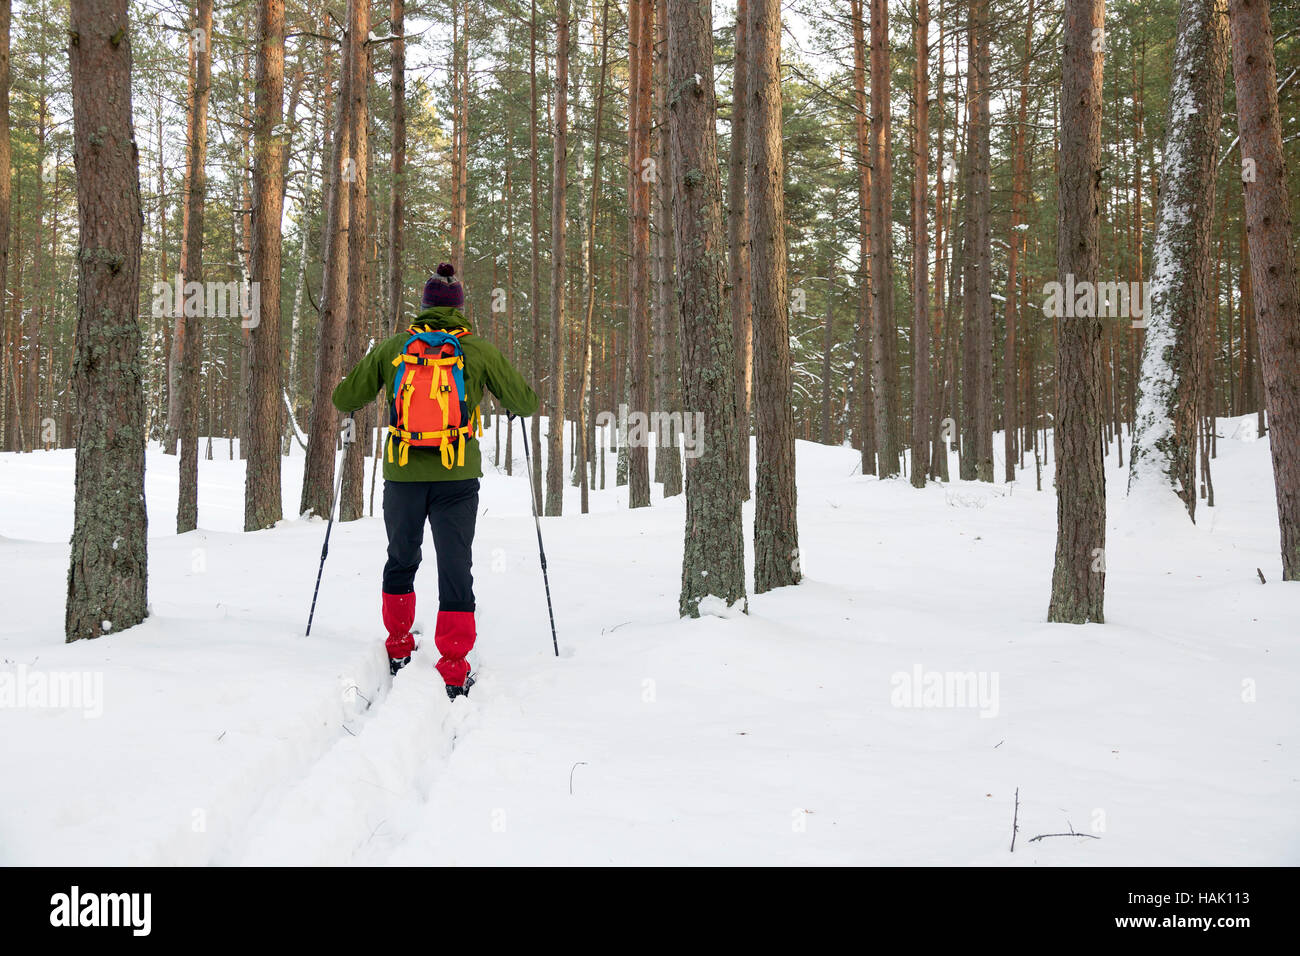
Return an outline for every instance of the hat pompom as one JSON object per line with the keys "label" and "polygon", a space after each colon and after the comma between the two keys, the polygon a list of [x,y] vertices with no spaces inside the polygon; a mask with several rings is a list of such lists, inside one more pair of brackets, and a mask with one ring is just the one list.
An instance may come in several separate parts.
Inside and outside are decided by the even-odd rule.
{"label": "hat pompom", "polygon": [[436,268],[436,273],[441,276],[448,279],[452,278],[455,274],[455,267],[450,263],[442,263]]}

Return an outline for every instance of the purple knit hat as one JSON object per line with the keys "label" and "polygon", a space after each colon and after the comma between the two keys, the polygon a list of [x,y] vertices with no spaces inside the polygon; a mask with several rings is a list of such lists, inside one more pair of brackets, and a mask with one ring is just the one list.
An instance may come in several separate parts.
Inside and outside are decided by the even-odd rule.
{"label": "purple knit hat", "polygon": [[442,307],[462,308],[464,304],[464,293],[461,283],[455,280],[455,267],[449,263],[442,263],[437,267],[436,274],[428,279],[423,292],[421,308]]}

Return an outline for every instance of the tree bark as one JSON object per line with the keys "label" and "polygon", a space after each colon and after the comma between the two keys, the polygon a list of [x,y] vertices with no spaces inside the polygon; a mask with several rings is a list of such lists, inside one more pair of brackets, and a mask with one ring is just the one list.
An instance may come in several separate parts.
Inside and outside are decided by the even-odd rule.
{"label": "tree bark", "polygon": [[747,25],[749,0],[737,0],[735,23],[735,44],[733,68],[731,124],[728,160],[727,209],[730,304],[735,343],[737,426],[742,434],[737,460],[737,476],[743,500],[749,498],[750,443],[749,434],[752,415],[753,319],[750,291],[750,254],[748,229],[746,166],[748,134],[749,44]]}
{"label": "tree bark", "polygon": [[[182,263],[183,292],[194,282],[202,281],[203,237],[207,179],[206,167],[209,99],[211,87],[211,49],[213,0],[199,0],[197,28],[201,33],[196,40],[196,76],[188,130],[189,189],[185,219],[186,238]],[[178,318],[180,351],[178,410],[179,416],[179,486],[176,522],[178,535],[197,528],[197,478],[200,384],[203,333],[201,308],[191,315],[187,299]]]}
{"label": "tree bark", "polygon": [[144,490],[145,442],[138,317],[142,219],[131,98],[131,56],[127,0],[71,0],[70,57],[79,230],[77,331],[71,381],[76,411],[75,511],[64,630],[68,642],[123,630],[141,622],[147,614],[147,521]]}
{"label": "tree bark", "polygon": [[566,218],[568,103],[569,67],[569,0],[558,0],[553,144],[551,249],[552,261],[550,298],[550,353],[551,379],[547,449],[546,516],[562,515],[564,486],[563,429],[565,420],[564,357],[566,250]]}
{"label": "tree bark", "polygon": [[987,0],[974,0],[969,7],[968,36],[968,150],[963,282],[963,376],[961,477],[966,480],[993,481],[992,432],[992,274],[990,204],[989,14]]}
{"label": "tree bark", "polygon": [[1217,309],[1210,289],[1211,236],[1214,220],[1217,145],[1222,109],[1228,42],[1225,0],[1182,0],[1175,46],[1151,280],[1150,315],[1146,316],[1136,426],[1131,448],[1128,495],[1147,488],[1154,494],[1145,504],[1176,497],[1194,522],[1196,504],[1195,457],[1199,416],[1214,410],[1202,407],[1210,373],[1207,341]]}
{"label": "tree bark", "polygon": [[929,464],[928,450],[930,423],[929,403],[930,391],[929,245],[927,228],[929,129],[928,36],[930,19],[928,0],[917,0],[915,38],[914,100],[915,104],[913,209],[913,392],[911,484],[917,488],[925,488]]}
{"label": "tree bark", "polygon": [[[653,198],[658,207],[656,214],[654,297],[657,320],[656,403],[659,410],[666,412],[681,411],[680,392],[680,321],[673,278],[674,241],[671,188],[671,155],[668,133],[670,122],[667,76],[668,45],[666,0],[658,0],[658,14],[656,18],[655,85],[657,101],[656,110],[659,133],[655,140],[658,171]],[[656,458],[656,481],[661,482],[664,498],[677,496],[683,492],[682,464],[676,425],[670,422],[666,443],[662,439]],[[748,450],[748,440],[742,437],[736,448]],[[737,427],[743,434],[745,430],[738,413]]]}
{"label": "tree bark", "polygon": [[1242,156],[1254,161],[1254,181],[1243,178],[1251,276],[1281,536],[1281,554],[1284,580],[1300,580],[1300,375],[1300,286],[1295,263],[1290,203],[1281,134],[1271,20],[1268,0],[1230,0],[1231,38]]}
{"label": "tree bark", "polygon": [[4,420],[4,450],[13,450],[16,446],[14,439],[18,428],[16,383],[13,378],[14,360],[14,346],[7,292],[8,269],[10,249],[12,181],[11,163],[12,159],[10,121],[10,89],[12,78],[10,60],[11,14],[12,0],[0,0],[0,334],[4,339],[4,350],[0,358],[6,365],[0,371],[0,378],[6,383],[0,402],[0,413]]}
{"label": "tree bark", "polygon": [[[530,264],[530,289],[529,308],[532,326],[532,366],[533,380],[540,391],[542,381],[542,350],[541,327],[542,323],[540,285],[540,214],[537,65],[537,11],[536,0],[532,0],[530,18],[530,213],[531,220]],[[533,416],[530,423],[531,447],[535,450],[530,477],[533,485],[533,495],[540,513],[543,506],[542,475],[543,452],[540,437],[540,414]]]}
{"label": "tree bark", "polygon": [[[1106,508],[1104,458],[1101,430],[1103,420],[1101,324],[1095,314],[1060,319],[1057,352],[1056,452],[1057,540],[1048,621],[1067,623],[1102,623],[1104,618]],[[1099,266],[1099,231],[1101,188],[1101,106],[1103,53],[1097,39],[1103,27],[1104,0],[1066,0],[1063,45],[1059,179],[1058,281],[1096,284]]]}
{"label": "tree bark", "polygon": [[1003,365],[1004,477],[1006,482],[1014,481],[1018,458],[1018,360],[1017,323],[1019,317],[1017,307],[1020,257],[1027,248],[1026,232],[1023,228],[1026,197],[1026,133],[1034,16],[1034,1],[1029,0],[1020,76],[1019,102],[1013,143],[1011,219],[1008,235],[1008,276],[1005,294],[1005,347]]}
{"label": "tree bark", "polygon": [[601,130],[603,117],[608,55],[608,14],[609,0],[603,0],[602,11],[600,66],[595,112],[594,135],[594,156],[589,191],[590,195],[587,242],[587,302],[583,319],[580,376],[577,399],[578,431],[580,450],[578,466],[580,486],[580,508],[583,515],[589,512],[589,475],[587,465],[591,454],[588,412],[591,370],[591,333],[595,304],[595,272],[596,226],[599,201],[602,146]]}
{"label": "tree bark", "polygon": [[[341,69],[332,142],[330,178],[326,209],[322,283],[314,380],[300,513],[328,517],[332,509],[339,417],[331,401],[333,389],[340,378],[345,344],[346,268],[349,181],[357,174],[351,162],[350,115],[352,76],[351,62],[352,16],[350,8],[339,60]],[[349,6],[366,0],[349,0]]]}
{"label": "tree bark", "polygon": [[406,137],[405,72],[406,53],[404,27],[405,0],[391,0],[390,11],[392,33],[398,38],[393,41],[390,88],[393,105],[392,136],[390,171],[392,177],[388,231],[388,296],[389,328],[395,331],[401,327],[403,311],[404,195],[405,189]]}
{"label": "tree bark", "polygon": [[245,487],[245,531],[271,527],[282,518],[280,447],[282,412],[282,355],[280,330],[283,181],[284,172],[283,141],[279,128],[283,113],[285,0],[259,0],[256,99],[251,276],[258,302],[257,325],[249,325],[250,317],[243,318],[252,335],[249,443]]}
{"label": "tree bark", "polygon": [[[628,260],[628,314],[631,336],[630,347],[631,369],[630,384],[632,409],[643,414],[650,414],[651,388],[650,362],[651,356],[650,275],[650,183],[646,178],[645,160],[651,159],[651,88],[654,8],[651,0],[629,0],[629,152],[628,175],[629,235]],[[628,500],[630,509],[650,506],[650,478],[648,448],[644,441],[628,445]]]}
{"label": "tree bark", "polygon": [[[350,152],[355,164],[355,174],[349,181],[347,249],[347,309],[343,334],[345,370],[354,367],[364,356],[371,329],[372,305],[370,295],[370,227],[368,177],[371,160],[369,133],[368,90],[372,74],[370,46],[366,39],[370,34],[370,0],[356,0],[351,11],[350,35],[359,41],[350,46],[352,80],[350,84]],[[339,520],[343,522],[364,518],[364,468],[375,409],[372,402],[353,413],[352,439],[344,447],[343,481],[340,487]]]}
{"label": "tree bark", "polygon": [[892,165],[890,132],[889,77],[890,63],[888,39],[887,0],[871,0],[871,155],[871,264],[871,291],[873,338],[872,356],[876,387],[874,408],[877,455],[877,475],[882,478],[898,476],[901,451],[899,437],[900,401],[897,365],[897,336],[893,312],[892,243]]}
{"label": "tree bark", "polygon": [[734,329],[724,307],[725,254],[716,135],[711,3],[706,0],[667,0],[669,57],[668,74],[677,270],[679,276],[684,406],[703,415],[703,454],[685,461],[686,511],[683,564],[679,611],[682,617],[698,617],[706,597],[747,610],[740,489],[736,480],[737,436],[735,390]]}
{"label": "tree bark", "polygon": [[754,542],[755,552],[754,587],[757,594],[800,580],[796,508],[795,453],[789,337],[789,310],[785,232],[782,96],[780,81],[780,0],[749,0],[747,24],[750,46],[747,192],[751,267],[751,305],[754,326],[755,406],[757,427]]}

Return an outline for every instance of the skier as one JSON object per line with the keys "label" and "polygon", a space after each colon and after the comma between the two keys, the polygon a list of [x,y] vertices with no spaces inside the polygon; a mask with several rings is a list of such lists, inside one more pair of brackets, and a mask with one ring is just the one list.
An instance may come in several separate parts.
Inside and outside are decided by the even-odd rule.
{"label": "skier", "polygon": [[472,586],[472,549],[482,468],[477,435],[481,433],[479,406],[485,385],[509,412],[524,417],[535,414],[539,403],[534,391],[491,343],[473,334],[463,313],[464,293],[451,264],[442,263],[424,287],[421,310],[407,330],[377,343],[335,389],[332,398],[336,409],[347,414],[367,405],[383,388],[390,413],[385,445],[383,511],[388,540],[387,561],[383,570],[382,617],[387,633],[386,647],[393,675],[409,662],[416,645],[411,629],[415,616],[414,578],[420,563],[425,520],[431,527],[438,569],[439,608],[433,640],[441,656],[436,665],[451,699],[467,694],[473,682],[466,656],[475,644],[475,602]]}

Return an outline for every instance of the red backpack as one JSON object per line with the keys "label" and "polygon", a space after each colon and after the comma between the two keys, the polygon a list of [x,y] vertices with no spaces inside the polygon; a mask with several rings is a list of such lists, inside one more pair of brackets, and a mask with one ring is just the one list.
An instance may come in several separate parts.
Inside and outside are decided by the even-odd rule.
{"label": "red backpack", "polygon": [[392,361],[397,370],[394,378],[388,442],[388,462],[394,462],[394,442],[397,446],[396,461],[399,467],[407,465],[409,447],[438,447],[444,467],[463,466],[466,439],[482,433],[478,406],[470,412],[465,396],[464,369],[465,354],[460,339],[471,333],[465,328],[443,330],[424,325],[408,328],[410,335],[403,352]]}

